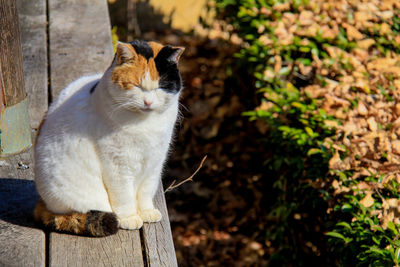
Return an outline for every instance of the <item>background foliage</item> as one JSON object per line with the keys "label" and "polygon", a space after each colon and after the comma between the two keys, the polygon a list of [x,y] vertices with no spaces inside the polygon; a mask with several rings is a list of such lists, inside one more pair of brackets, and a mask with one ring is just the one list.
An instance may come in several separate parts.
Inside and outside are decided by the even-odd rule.
{"label": "background foliage", "polygon": [[269,170],[262,177],[272,181],[276,202],[266,208],[270,210],[266,224],[265,237],[278,249],[270,255],[269,264],[278,266],[287,265],[305,266],[312,264],[346,265],[398,266],[399,252],[398,187],[399,183],[398,168],[397,132],[393,130],[393,123],[397,122],[397,113],[393,114],[395,109],[400,85],[400,62],[397,54],[400,50],[399,21],[399,4],[394,1],[341,1],[295,0],[291,1],[217,0],[215,7],[219,19],[232,26],[230,33],[235,39],[239,38],[241,49],[236,55],[236,63],[253,74],[253,84],[261,99],[261,104],[253,110],[243,113],[252,120],[265,122],[264,149],[274,151],[264,161]]}
{"label": "background foliage", "polygon": [[[218,0],[208,2],[209,14],[214,14],[215,20],[205,19],[189,33],[170,28],[171,24],[163,24],[166,18],[171,22],[171,14],[164,15],[148,1],[137,1],[138,10],[151,10],[151,19],[164,26],[159,29],[146,30],[146,15],[137,16],[142,31],[138,38],[187,47],[179,65],[185,84],[182,100],[184,118],[177,127],[177,136],[164,178],[165,188],[174,180],[189,177],[205,154],[209,157],[193,183],[187,183],[166,195],[179,266],[398,266],[400,251],[399,231],[400,109],[399,97],[400,87],[400,3],[396,0],[339,0],[335,1],[313,0]],[[131,37],[126,27],[126,0],[109,1],[114,37],[124,41]]]}

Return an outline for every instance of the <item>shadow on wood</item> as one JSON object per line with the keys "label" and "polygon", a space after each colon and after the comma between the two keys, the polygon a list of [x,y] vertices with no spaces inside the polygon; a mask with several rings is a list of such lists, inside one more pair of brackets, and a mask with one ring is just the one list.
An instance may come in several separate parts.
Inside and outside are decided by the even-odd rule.
{"label": "shadow on wood", "polygon": [[39,198],[35,188],[34,181],[28,180],[5,178],[0,178],[0,220],[2,220],[13,224],[27,227],[38,228],[34,221],[33,216],[33,210]]}

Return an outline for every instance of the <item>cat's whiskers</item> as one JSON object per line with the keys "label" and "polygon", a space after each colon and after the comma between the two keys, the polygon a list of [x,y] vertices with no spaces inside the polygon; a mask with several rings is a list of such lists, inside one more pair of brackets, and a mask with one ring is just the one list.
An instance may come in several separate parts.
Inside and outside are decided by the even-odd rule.
{"label": "cat's whiskers", "polygon": [[125,102],[115,101],[112,106],[112,108],[109,114],[112,119],[116,113],[121,110],[126,109],[132,110],[134,111],[138,110],[137,105],[136,107],[135,102]]}

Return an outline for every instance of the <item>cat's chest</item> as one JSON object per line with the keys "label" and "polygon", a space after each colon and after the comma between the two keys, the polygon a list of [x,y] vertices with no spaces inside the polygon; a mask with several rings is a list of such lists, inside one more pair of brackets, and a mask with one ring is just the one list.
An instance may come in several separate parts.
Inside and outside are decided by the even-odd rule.
{"label": "cat's chest", "polygon": [[140,127],[133,127],[124,129],[119,131],[114,131],[108,134],[99,140],[99,146],[101,155],[100,157],[104,159],[104,164],[111,164],[122,170],[130,175],[143,175],[149,172],[155,166],[162,163],[168,150],[170,140],[171,140],[172,129],[166,126],[160,125],[156,128],[152,127],[151,128],[145,127],[147,125],[140,125]]}
{"label": "cat's chest", "polygon": [[102,130],[103,134],[99,139],[99,143],[103,148],[107,148],[111,151],[116,152],[127,152],[124,154],[130,154],[129,152],[135,153],[140,153],[144,155],[151,153],[155,153],[159,150],[164,150],[169,145],[175,121],[165,120],[149,120],[144,122],[115,129],[111,129],[108,125]]}

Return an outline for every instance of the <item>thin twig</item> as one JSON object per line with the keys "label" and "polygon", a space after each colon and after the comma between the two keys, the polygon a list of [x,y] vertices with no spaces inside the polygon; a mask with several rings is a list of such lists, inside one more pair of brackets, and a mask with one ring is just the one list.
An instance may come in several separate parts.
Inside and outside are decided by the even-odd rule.
{"label": "thin twig", "polygon": [[380,193],[376,185],[377,184],[373,184],[374,188],[376,192],[379,196],[381,199],[383,203],[385,200],[383,197]]}
{"label": "thin twig", "polygon": [[193,174],[189,177],[185,179],[179,183],[175,185],[176,180],[173,181],[164,192],[165,193],[178,187],[184,183],[188,182],[189,181],[193,181],[193,178],[202,167],[207,157],[207,154],[202,160],[199,166]]}

